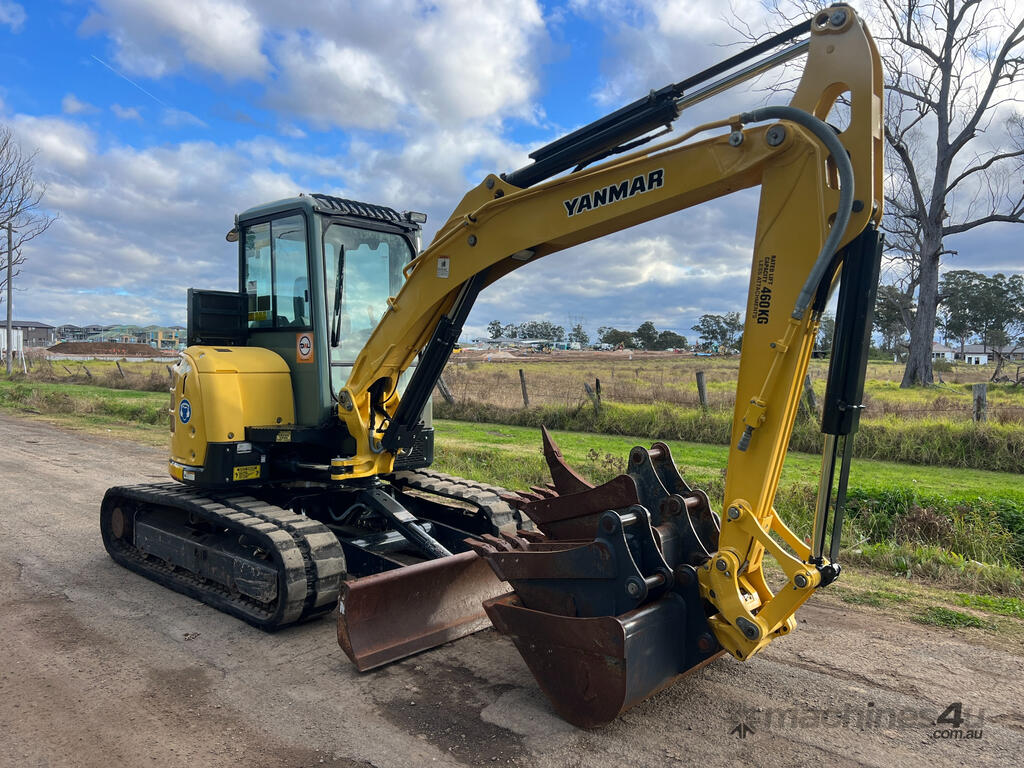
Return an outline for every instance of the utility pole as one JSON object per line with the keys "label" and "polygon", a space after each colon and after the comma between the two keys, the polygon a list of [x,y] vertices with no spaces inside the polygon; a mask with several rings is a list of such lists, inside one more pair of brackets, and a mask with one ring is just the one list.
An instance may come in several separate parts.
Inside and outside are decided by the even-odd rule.
{"label": "utility pole", "polygon": [[13,266],[13,255],[12,250],[13,234],[12,223],[8,220],[7,225],[7,274],[6,297],[6,370],[9,378],[12,371],[12,349],[13,337],[12,304]]}

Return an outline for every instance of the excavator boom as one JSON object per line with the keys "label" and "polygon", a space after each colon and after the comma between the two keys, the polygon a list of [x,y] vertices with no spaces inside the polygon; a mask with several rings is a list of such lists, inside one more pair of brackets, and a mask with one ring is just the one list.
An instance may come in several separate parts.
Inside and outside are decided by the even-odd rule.
{"label": "excavator boom", "polygon": [[[823,553],[839,439],[848,444],[855,427],[865,362],[865,298],[877,285],[879,245],[876,229],[882,214],[882,81],[879,55],[865,26],[850,7],[833,6],[773,41],[791,45],[767,59],[774,64],[807,52],[803,74],[789,106],[758,109],[699,126],[678,137],[584,166],[613,154],[601,136],[618,145],[673,117],[688,95],[674,85],[534,154],[535,164],[505,176],[492,175],[468,193],[426,250],[406,267],[407,280],[358,357],[340,397],[339,416],[356,440],[356,453],[332,467],[335,479],[384,475],[404,449],[416,414],[434,385],[479,291],[526,263],[622,229],[753,186],[761,188],[722,517],[711,511],[707,497],[679,479],[666,446],[633,449],[629,473],[606,487],[556,488],[569,470],[554,464],[551,494],[520,497],[519,508],[541,531],[469,542],[514,592],[484,603],[498,631],[510,635],[561,715],[582,726],[596,725],[724,651],[743,661],[796,626],[792,615],[813,592],[839,575],[835,560],[849,452],[845,450],[829,558]],[[828,424],[822,488],[811,546],[800,540],[776,514],[773,504],[821,314],[841,273],[844,281],[838,321],[843,360],[830,376],[830,402],[842,427]],[[765,553],[778,561],[787,582],[774,592],[762,573]],[[395,381],[418,354],[423,357],[402,399],[394,397]],[[823,121],[846,108],[849,120],[841,131]],[[767,67],[763,61],[747,65],[733,79],[740,80]],[[722,79],[696,92],[722,90]],[[548,179],[573,163],[577,170]]]}

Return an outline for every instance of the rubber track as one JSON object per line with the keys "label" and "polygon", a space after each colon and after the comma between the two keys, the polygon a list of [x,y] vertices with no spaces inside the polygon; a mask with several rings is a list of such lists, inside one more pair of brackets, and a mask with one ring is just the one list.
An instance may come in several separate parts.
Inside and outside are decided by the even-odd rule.
{"label": "rubber track", "polygon": [[414,470],[397,472],[389,477],[391,483],[401,489],[407,488],[434,494],[464,502],[474,506],[491,521],[495,528],[513,532],[524,525],[520,512],[501,499],[502,494],[510,494],[506,489],[493,485],[478,482],[430,469]]}
{"label": "rubber track", "polygon": [[[106,550],[116,562],[162,585],[201,601],[265,630],[271,631],[331,610],[335,603],[344,573],[344,560],[340,545],[332,532],[320,523],[251,497],[234,494],[208,496],[175,483],[113,487],[106,492],[101,509],[101,530]],[[237,535],[245,535],[267,553],[279,572],[277,597],[270,604],[264,604],[144,554],[122,539],[113,536],[110,526],[111,513],[115,507],[143,505],[174,509]]]}
{"label": "rubber track", "polygon": [[300,621],[333,610],[338,600],[341,584],[345,577],[345,563],[343,549],[335,534],[323,524],[315,520],[249,496],[234,493],[216,494],[209,497],[242,512],[250,514],[264,521],[278,525],[290,534],[304,557],[307,582],[307,593]]}

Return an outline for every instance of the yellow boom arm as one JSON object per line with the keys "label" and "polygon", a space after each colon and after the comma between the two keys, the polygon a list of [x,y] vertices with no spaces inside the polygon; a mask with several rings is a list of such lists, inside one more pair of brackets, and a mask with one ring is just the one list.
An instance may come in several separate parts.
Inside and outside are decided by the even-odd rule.
{"label": "yellow boom arm", "polygon": [[[882,214],[882,81],[880,61],[872,39],[852,9],[838,5],[813,19],[807,62],[790,106],[816,118],[744,127],[758,119],[757,114],[735,116],[701,126],[676,139],[523,190],[492,174],[468,193],[426,250],[406,267],[407,279],[356,361],[340,397],[339,414],[359,447],[355,456],[334,461],[331,473],[337,479],[387,474],[395,456],[382,448],[381,408],[391,417],[399,405],[395,385],[449,314],[466,310],[478,290],[526,263],[561,250],[760,183],[761,190],[725,493],[725,508],[718,552],[700,573],[702,594],[719,610],[710,622],[724,648],[744,659],[794,626],[793,613],[820,583],[820,572],[808,564],[809,550],[778,518],[773,503],[818,325],[817,311],[793,311],[810,274],[833,253],[821,253],[834,220],[850,216],[836,246],[847,244]],[[821,122],[841,99],[848,104],[849,126],[836,136],[849,158],[853,184],[846,211],[840,211],[839,167],[820,137]],[[765,582],[761,562],[766,551],[778,560],[789,582],[774,596]],[[717,136],[687,144],[695,134],[722,129]]]}

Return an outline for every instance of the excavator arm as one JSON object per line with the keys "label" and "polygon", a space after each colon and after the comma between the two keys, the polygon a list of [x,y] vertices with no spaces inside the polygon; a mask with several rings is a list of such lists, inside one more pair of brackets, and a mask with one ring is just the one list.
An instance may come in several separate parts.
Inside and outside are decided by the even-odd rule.
{"label": "excavator arm", "polygon": [[[795,626],[793,613],[818,587],[834,578],[837,570],[823,552],[837,441],[855,428],[856,402],[833,396],[839,426],[827,437],[822,489],[811,545],[800,540],[777,515],[773,504],[821,314],[840,273],[862,275],[850,290],[867,290],[877,277],[876,227],[882,215],[882,77],[879,56],[868,31],[852,9],[839,4],[819,13],[799,29],[809,32],[809,40],[798,44],[808,57],[789,106],[762,108],[701,125],[681,136],[608,158],[605,145],[590,147],[581,164],[605,157],[601,162],[537,183],[525,169],[505,177],[491,174],[467,194],[428,247],[405,268],[407,280],[364,347],[339,398],[339,416],[357,442],[356,454],[332,462],[333,480],[387,475],[411,433],[479,291],[514,270],[550,254],[758,184],[761,188],[718,548],[697,571],[700,597],[715,609],[708,621],[719,646],[743,660]],[[762,570],[765,553],[779,562],[786,582],[773,593]],[[836,371],[833,378],[856,394],[864,366],[851,358],[849,371]],[[395,392],[400,375],[422,354],[414,375],[402,398]],[[863,339],[863,317],[844,331],[852,351]],[[849,122],[841,131],[823,122],[837,104]],[[852,318],[863,295],[841,297]],[[510,179],[533,183],[517,187]]]}

